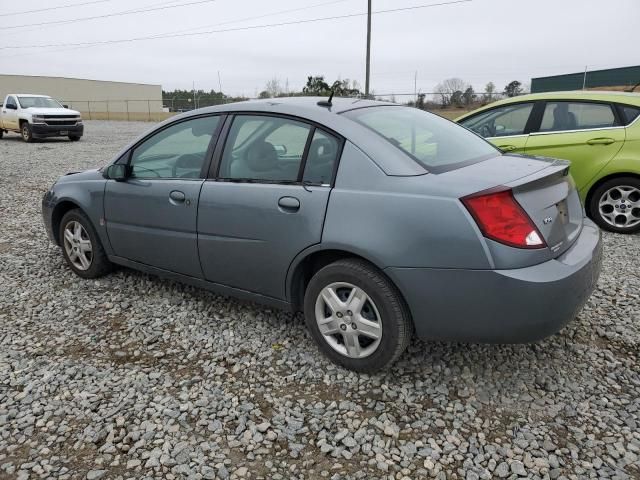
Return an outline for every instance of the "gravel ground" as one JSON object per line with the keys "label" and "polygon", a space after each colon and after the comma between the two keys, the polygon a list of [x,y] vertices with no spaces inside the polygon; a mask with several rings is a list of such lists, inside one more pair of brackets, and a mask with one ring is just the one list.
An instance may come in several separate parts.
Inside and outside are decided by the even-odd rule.
{"label": "gravel ground", "polygon": [[323,358],[308,337],[301,317],[232,300],[125,269],[97,281],[83,281],[66,268],[58,248],[48,244],[40,216],[41,196],[60,174],[102,164],[129,139],[151,125],[145,123],[87,122],[86,135],[81,142],[51,141],[27,145],[13,134],[0,141],[0,478],[120,479],[305,478],[412,478],[464,479],[495,478],[640,478],[640,375],[638,347],[640,343],[640,236],[605,235],[605,262],[598,289],[578,318],[556,336],[533,345],[491,346],[415,342],[391,371],[377,375],[360,375],[339,369]]}

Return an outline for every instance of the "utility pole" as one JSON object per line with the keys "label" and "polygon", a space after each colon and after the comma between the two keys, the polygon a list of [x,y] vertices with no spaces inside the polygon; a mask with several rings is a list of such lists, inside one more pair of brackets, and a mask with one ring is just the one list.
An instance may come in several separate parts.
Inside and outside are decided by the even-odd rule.
{"label": "utility pole", "polygon": [[418,72],[416,71],[415,70],[414,79],[414,99],[416,106],[417,104],[417,76]]}
{"label": "utility pole", "polygon": [[582,90],[585,90],[586,84],[586,80],[588,64],[587,66],[586,64],[583,77],[583,83]]}
{"label": "utility pole", "polygon": [[219,89],[221,101],[221,104],[224,103],[224,94],[223,96],[222,92],[221,79],[220,73],[219,69],[217,73],[218,77]]}
{"label": "utility pole", "polygon": [[193,83],[193,98],[194,108],[197,108],[196,101],[195,83],[195,81],[194,80]]}
{"label": "utility pole", "polygon": [[367,36],[366,59],[366,69],[365,92],[365,96],[369,98],[370,86],[370,59],[371,37],[371,24],[372,4],[372,0],[368,0],[367,30]]}

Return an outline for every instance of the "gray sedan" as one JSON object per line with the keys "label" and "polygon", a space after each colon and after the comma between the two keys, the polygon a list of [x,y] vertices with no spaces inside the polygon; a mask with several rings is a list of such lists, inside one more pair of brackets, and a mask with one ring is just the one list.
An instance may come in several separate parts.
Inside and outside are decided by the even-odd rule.
{"label": "gray sedan", "polygon": [[43,217],[50,239],[59,246],[70,268],[82,278],[96,278],[109,272],[116,264],[185,282],[223,294],[304,313],[311,336],[329,359],[351,370],[370,372],[386,367],[401,355],[413,335],[425,339],[499,343],[530,342],[556,332],[576,315],[594,288],[601,266],[600,230],[585,217],[566,161],[503,154],[467,129],[424,111],[387,103],[353,99],[296,98],[246,102],[198,110],[169,119],[123,149],[105,168],[62,176],[43,197]]}

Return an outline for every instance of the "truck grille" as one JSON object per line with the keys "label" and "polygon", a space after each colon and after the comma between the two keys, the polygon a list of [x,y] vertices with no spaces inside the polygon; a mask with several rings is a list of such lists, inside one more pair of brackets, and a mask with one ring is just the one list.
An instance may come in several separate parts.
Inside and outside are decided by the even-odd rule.
{"label": "truck grille", "polygon": [[51,126],[75,126],[80,117],[73,115],[49,115],[44,117],[45,123]]}

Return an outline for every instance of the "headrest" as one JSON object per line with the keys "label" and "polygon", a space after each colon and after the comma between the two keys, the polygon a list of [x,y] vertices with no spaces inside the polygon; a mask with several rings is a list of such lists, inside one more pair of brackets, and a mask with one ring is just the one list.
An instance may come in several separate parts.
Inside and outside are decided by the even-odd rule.
{"label": "headrest", "polygon": [[271,143],[262,141],[264,142],[256,142],[250,146],[247,152],[247,166],[255,172],[259,172],[272,170],[277,166],[278,158],[275,147]]}

